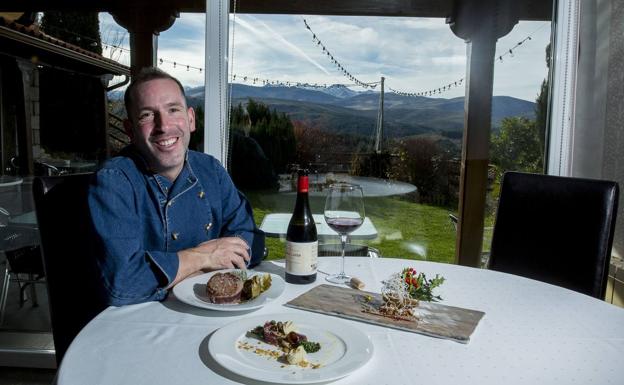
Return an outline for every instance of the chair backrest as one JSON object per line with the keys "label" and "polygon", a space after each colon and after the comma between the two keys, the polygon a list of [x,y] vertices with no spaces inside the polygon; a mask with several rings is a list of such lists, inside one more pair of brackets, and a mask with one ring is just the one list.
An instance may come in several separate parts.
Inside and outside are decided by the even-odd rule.
{"label": "chair backrest", "polygon": [[71,342],[81,329],[105,307],[101,294],[99,276],[97,272],[91,239],[92,224],[87,203],[87,194],[91,174],[76,174],[61,176],[46,176],[36,178],[33,187],[34,198],[40,232],[43,261],[47,282],[51,321],[57,360],[59,364]]}
{"label": "chair backrest", "polygon": [[604,298],[617,211],[619,188],[616,182],[513,172],[507,172],[503,178],[499,203],[493,235],[489,268],[539,280],[580,292],[600,299]]}

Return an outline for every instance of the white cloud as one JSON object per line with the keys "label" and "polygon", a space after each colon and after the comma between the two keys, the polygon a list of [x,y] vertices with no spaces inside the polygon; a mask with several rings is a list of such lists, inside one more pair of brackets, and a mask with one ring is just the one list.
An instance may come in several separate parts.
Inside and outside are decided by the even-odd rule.
{"label": "white cloud", "polygon": [[201,13],[185,13],[180,15],[182,16],[176,19],[175,23],[176,27],[184,26],[185,28],[196,29],[203,33],[205,27],[205,23],[206,19],[205,14]]}
{"label": "white cloud", "polygon": [[[306,18],[311,28],[337,60],[352,74],[362,81],[377,81],[382,76],[387,77],[387,86],[406,92],[419,92],[440,87],[464,77],[466,73],[466,43],[454,35],[443,19],[392,17],[356,17],[237,14],[234,32],[234,73],[273,80],[310,82],[323,84],[350,83],[312,40],[312,33],[306,29],[302,19]],[[542,81],[547,75],[543,51],[549,40],[549,22],[520,22],[508,35],[500,39],[497,45],[498,56],[532,33],[532,37],[514,50],[514,55],[505,56],[503,62],[495,63],[494,94],[512,96],[534,101]],[[170,29],[161,33],[159,40],[159,58],[204,68],[205,18],[203,14],[183,14]],[[204,73],[164,64],[162,68],[179,77],[186,85],[199,85],[204,83]],[[107,13],[100,17],[102,30],[121,29]],[[439,97],[463,96],[463,87],[457,87]]]}

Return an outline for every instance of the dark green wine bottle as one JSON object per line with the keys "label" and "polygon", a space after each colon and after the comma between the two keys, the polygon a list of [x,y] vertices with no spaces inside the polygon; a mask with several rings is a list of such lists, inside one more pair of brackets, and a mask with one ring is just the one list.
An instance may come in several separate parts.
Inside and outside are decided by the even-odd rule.
{"label": "dark green wine bottle", "polygon": [[285,279],[287,283],[302,284],[307,284],[315,281],[317,274],[318,244],[317,231],[308,198],[309,182],[307,170],[298,170],[297,195],[294,211],[288,226],[286,237],[286,266]]}

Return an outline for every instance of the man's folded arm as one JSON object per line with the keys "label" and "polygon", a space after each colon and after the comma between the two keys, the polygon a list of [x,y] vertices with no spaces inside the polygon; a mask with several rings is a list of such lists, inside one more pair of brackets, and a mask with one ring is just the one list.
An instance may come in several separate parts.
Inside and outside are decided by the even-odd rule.
{"label": "man's folded arm", "polygon": [[138,217],[132,186],[123,172],[115,169],[105,169],[97,173],[89,192],[88,201],[95,231],[96,259],[101,274],[103,286],[108,304],[116,306],[165,299],[169,282],[175,278],[178,267],[178,258],[175,252],[152,251],[144,250],[142,244],[144,236],[141,231],[145,227]]}

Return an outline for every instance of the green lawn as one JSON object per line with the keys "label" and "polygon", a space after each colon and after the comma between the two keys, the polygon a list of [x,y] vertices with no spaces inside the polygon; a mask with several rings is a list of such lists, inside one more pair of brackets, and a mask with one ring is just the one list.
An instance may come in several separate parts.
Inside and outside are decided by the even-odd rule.
{"label": "green lawn", "polygon": [[[382,256],[433,261],[448,263],[454,263],[455,236],[455,230],[448,217],[449,209],[413,203],[394,197],[374,197],[365,199],[366,214],[371,220],[377,229],[379,235],[376,239],[365,242],[360,241],[356,243],[365,243],[380,250]],[[254,209],[255,220],[259,225],[266,214],[274,212],[292,212],[296,198],[295,194],[282,194],[252,191],[254,192],[245,192]],[[278,259],[284,257],[284,241],[276,238],[267,238],[267,245],[269,249],[269,259]],[[323,213],[324,197],[317,197],[311,196],[310,203],[313,213]]]}

